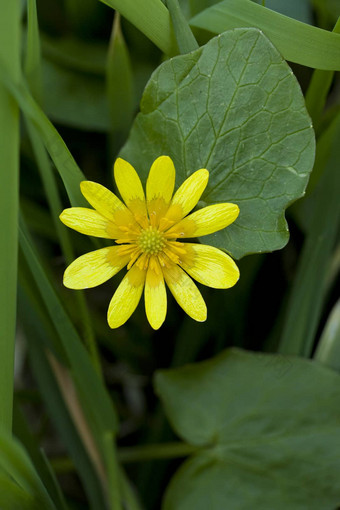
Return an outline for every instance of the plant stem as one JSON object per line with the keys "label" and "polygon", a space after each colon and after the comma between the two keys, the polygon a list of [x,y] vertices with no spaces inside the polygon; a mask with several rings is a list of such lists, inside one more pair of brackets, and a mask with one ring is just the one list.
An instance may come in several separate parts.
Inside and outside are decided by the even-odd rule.
{"label": "plant stem", "polygon": [[[16,307],[17,257],[18,235],[18,198],[19,150],[19,111],[16,103],[2,84],[0,84],[0,174],[1,178],[0,215],[0,322],[1,326],[0,343],[0,427],[7,432],[11,432],[12,420],[15,331]],[[18,81],[20,77],[20,0],[0,0],[0,59],[6,67],[7,71],[14,80]]]}
{"label": "plant stem", "polygon": [[[122,463],[142,462],[147,460],[158,459],[167,459],[185,457],[199,451],[200,447],[182,442],[172,442],[170,443],[166,443],[152,444],[128,447],[124,447],[118,448],[117,453],[118,460]],[[73,461],[67,457],[57,457],[50,459],[51,466],[58,473],[66,473],[76,470]]]}
{"label": "plant stem", "polygon": [[118,450],[118,459],[123,463],[139,462],[154,459],[165,459],[183,457],[196,453],[200,448],[197,446],[179,442],[174,442],[172,443],[154,444],[120,448]]}

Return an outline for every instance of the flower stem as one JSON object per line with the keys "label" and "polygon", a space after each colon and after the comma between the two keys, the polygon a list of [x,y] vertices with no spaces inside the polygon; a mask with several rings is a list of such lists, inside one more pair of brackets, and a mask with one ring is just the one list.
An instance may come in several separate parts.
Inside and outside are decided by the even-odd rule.
{"label": "flower stem", "polygon": [[[157,459],[167,459],[185,457],[200,451],[200,447],[181,442],[173,442],[171,443],[166,443],[152,444],[129,447],[124,447],[118,448],[117,453],[118,460],[123,464],[127,463],[140,462]],[[51,465],[57,474],[75,471],[75,467],[73,461],[67,457],[58,457],[50,459]]]}
{"label": "flower stem", "polygon": [[156,459],[165,459],[183,457],[196,453],[200,449],[198,446],[192,445],[183,442],[171,442],[173,443],[153,444],[130,447],[118,448],[118,459],[123,463],[141,462],[142,461]]}

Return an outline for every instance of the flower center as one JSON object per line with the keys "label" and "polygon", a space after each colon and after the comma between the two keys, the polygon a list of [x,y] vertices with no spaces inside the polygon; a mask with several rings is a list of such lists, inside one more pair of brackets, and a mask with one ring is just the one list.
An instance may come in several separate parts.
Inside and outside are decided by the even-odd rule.
{"label": "flower center", "polygon": [[163,236],[161,232],[155,228],[150,225],[147,229],[143,229],[137,241],[140,248],[143,252],[152,255],[159,253],[163,249],[164,245],[164,240]]}

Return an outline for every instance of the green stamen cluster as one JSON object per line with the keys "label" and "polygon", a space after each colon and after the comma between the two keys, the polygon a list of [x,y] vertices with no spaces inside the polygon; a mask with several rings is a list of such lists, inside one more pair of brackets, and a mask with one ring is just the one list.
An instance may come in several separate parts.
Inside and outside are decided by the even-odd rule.
{"label": "green stamen cluster", "polygon": [[152,255],[156,254],[162,250],[164,246],[163,234],[153,227],[149,226],[148,229],[143,230],[140,235],[138,239],[138,244],[142,251],[145,253]]}

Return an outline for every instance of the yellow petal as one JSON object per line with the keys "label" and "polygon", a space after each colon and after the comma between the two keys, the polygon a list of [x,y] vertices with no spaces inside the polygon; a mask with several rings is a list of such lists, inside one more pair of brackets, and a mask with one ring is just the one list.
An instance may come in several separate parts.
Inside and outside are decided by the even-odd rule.
{"label": "yellow petal", "polygon": [[120,255],[120,247],[116,246],[99,249],[86,254],[79,257],[69,265],[64,274],[64,285],[69,288],[76,289],[82,289],[95,287],[105,282],[121,270],[128,262],[130,257]]}
{"label": "yellow petal", "polygon": [[69,227],[83,234],[94,236],[96,237],[112,239],[119,236],[118,228],[106,218],[96,211],[95,210],[79,207],[73,207],[64,210],[60,216],[60,220]]}
{"label": "yellow petal", "polygon": [[205,207],[191,214],[185,218],[168,230],[167,234],[178,232],[178,237],[186,238],[189,237],[198,237],[210,234],[220,230],[231,224],[239,216],[239,208],[236,204],[226,203],[221,204],[217,204]]}
{"label": "yellow petal", "polygon": [[173,223],[178,221],[188,214],[197,204],[208,182],[209,176],[208,170],[204,169],[200,169],[192,174],[191,176],[184,181],[175,194],[168,211],[166,214],[166,218]]}
{"label": "yellow petal", "polygon": [[146,271],[139,269],[135,264],[128,272],[118,287],[109,305],[107,318],[109,326],[112,328],[117,328],[124,324],[130,317],[135,310],[140,300],[144,285]]}
{"label": "yellow petal", "polygon": [[194,282],[180,267],[174,264],[169,267],[162,268],[165,280],[170,290],[177,302],[187,314],[195,320],[201,322],[205,321],[207,316],[207,311],[205,303],[201,294]]}
{"label": "yellow petal", "polygon": [[231,257],[222,251],[214,247],[206,245],[185,243],[187,254],[181,257],[182,262],[181,265],[189,275],[199,282],[210,287],[223,289],[233,287],[239,279],[239,269]]}
{"label": "yellow petal", "polygon": [[133,215],[121,200],[109,190],[105,187],[97,183],[90,181],[83,181],[80,185],[81,191],[88,202],[103,216],[112,222],[118,225],[127,225],[131,223],[135,225],[135,221]]}
{"label": "yellow petal", "polygon": [[150,220],[153,225],[158,225],[159,221],[159,218],[165,214],[169,207],[173,192],[175,183],[175,167],[170,157],[166,156],[159,156],[154,162],[151,167],[147,181],[146,187],[147,203]]}
{"label": "yellow petal", "polygon": [[137,221],[144,227],[147,219],[147,212],[144,191],[139,176],[131,164],[120,158],[115,161],[114,168],[114,176],[119,192],[127,206],[134,215]]}
{"label": "yellow petal", "polygon": [[162,271],[158,262],[154,257],[153,259],[153,264],[150,263],[146,276],[145,289],[145,309],[148,320],[153,329],[158,330],[165,320],[167,308],[167,298],[163,275]]}

